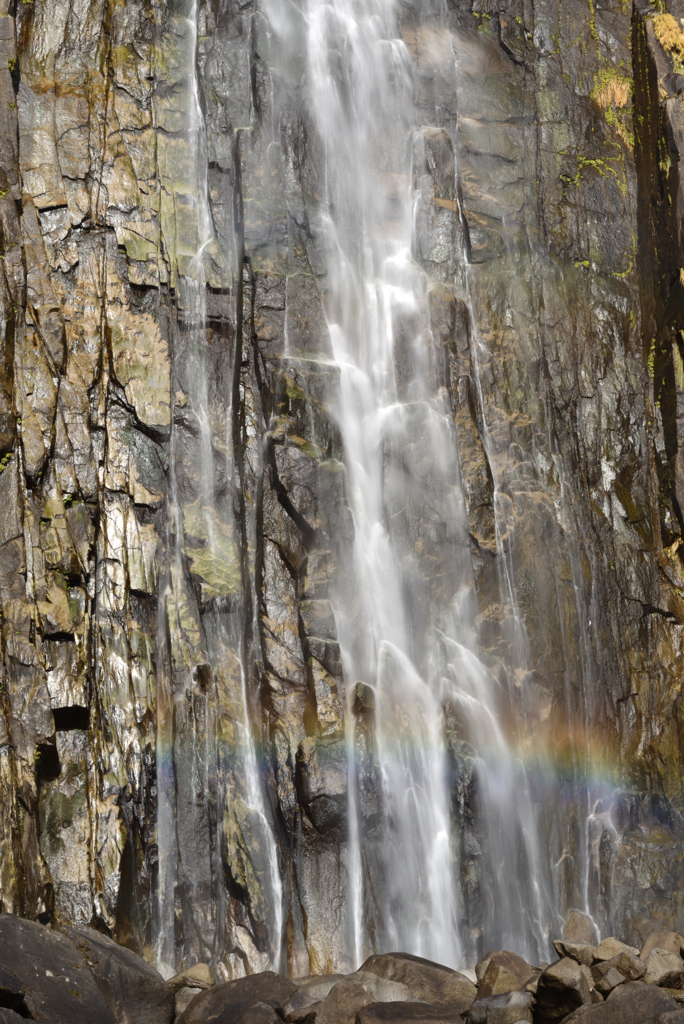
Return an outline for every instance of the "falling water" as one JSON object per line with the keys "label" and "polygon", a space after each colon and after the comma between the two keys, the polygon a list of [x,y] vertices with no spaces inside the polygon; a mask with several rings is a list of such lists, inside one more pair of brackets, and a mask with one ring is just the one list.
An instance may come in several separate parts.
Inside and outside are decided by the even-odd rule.
{"label": "falling water", "polygon": [[[359,910],[368,905],[364,891],[373,884],[382,919],[374,925],[376,947],[399,948],[456,966],[463,960],[459,931],[458,870],[453,833],[443,704],[451,705],[476,758],[481,831],[492,889],[484,941],[535,956],[544,955],[552,912],[540,857],[535,812],[524,768],[513,752],[499,718],[507,701],[502,689],[473,652],[472,609],[462,595],[470,582],[455,438],[445,388],[439,386],[438,360],[429,326],[429,282],[413,259],[412,151],[421,134],[413,101],[415,71],[398,29],[394,0],[309,0],[308,54],[311,110],[325,147],[322,225],[327,238],[326,310],[334,355],[340,370],[338,417],[344,444],[347,492],[355,526],[353,586],[335,602],[346,673],[372,687],[376,694],[377,746],[383,801],[382,883],[367,878],[358,849],[365,843],[354,790],[353,744],[349,743],[350,771],[349,898],[354,932],[351,947],[356,960],[371,941]],[[414,550],[417,538],[397,525],[404,514],[428,519],[443,540],[440,574],[451,588],[451,607],[445,615],[429,607],[429,586]],[[515,670],[525,664],[525,642],[520,617],[516,614],[510,647]],[[511,566],[504,555],[502,589],[516,613]],[[502,552],[503,514],[497,508],[497,542]],[[417,495],[411,491],[422,477],[425,490]]]}

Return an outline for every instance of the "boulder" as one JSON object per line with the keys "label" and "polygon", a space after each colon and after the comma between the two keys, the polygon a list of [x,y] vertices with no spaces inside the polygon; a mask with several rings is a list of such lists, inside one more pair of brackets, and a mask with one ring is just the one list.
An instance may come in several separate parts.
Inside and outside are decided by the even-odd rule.
{"label": "boulder", "polygon": [[539,978],[536,994],[538,1017],[545,1022],[558,1021],[582,1005],[592,1002],[591,989],[593,981],[589,969],[570,958],[563,958],[545,969]]}
{"label": "boulder", "polygon": [[321,1003],[316,1015],[316,1024],[355,1024],[356,1016],[359,1010],[371,1003],[373,999],[360,984],[350,981],[340,981],[333,986],[327,996]]}
{"label": "boulder", "polygon": [[119,945],[107,936],[88,928],[69,928],[66,933],[81,954],[91,970],[99,989],[119,1024],[169,1024],[174,1019],[175,1007],[175,997],[172,988],[146,960],[125,947]]}
{"label": "boulder", "polygon": [[9,914],[0,914],[0,988],[5,1006],[22,1016],[45,1021],[57,1021],[66,1024],[115,1024],[115,1018],[82,956],[66,936],[47,927]]}
{"label": "boulder", "polygon": [[468,1016],[469,1024],[516,1024],[521,1021],[533,1021],[532,1013],[533,997],[531,993],[519,991],[512,991],[504,994],[494,995],[475,1002],[472,1007]]}
{"label": "boulder", "polygon": [[204,990],[200,988],[186,986],[179,989],[175,994],[175,1020],[178,1020],[182,1015],[194,997]]}
{"label": "boulder", "polygon": [[582,943],[571,942],[563,940],[554,940],[553,945],[560,958],[569,957],[577,962],[586,966],[591,967],[594,962],[597,947],[593,945]]}
{"label": "boulder", "polygon": [[384,979],[405,985],[411,998],[422,1000],[437,1007],[447,1007],[457,1013],[462,1013],[468,1010],[476,998],[477,990],[472,982],[454,970],[421,958],[402,953],[391,953],[372,956],[362,965],[361,971],[374,974]]}
{"label": "boulder", "polygon": [[595,962],[610,960],[622,952],[627,952],[634,956],[639,957],[639,950],[624,943],[612,937],[606,937],[598,946],[594,955]]}
{"label": "boulder", "polygon": [[349,980],[343,975],[328,975],[326,976],[316,976],[296,982],[300,987],[282,1007],[282,1013],[284,1020],[290,1024],[303,1024],[307,1021],[314,1018],[322,1002],[328,995],[331,989],[339,982]]}
{"label": "boulder", "polygon": [[215,980],[213,974],[209,965],[205,963],[198,963],[180,972],[169,980],[168,984],[175,993],[185,987],[190,987],[205,990],[215,985]]}
{"label": "boulder", "polygon": [[270,1003],[263,1002],[259,1002],[245,1009],[235,1016],[232,1010],[226,1010],[216,1018],[212,1018],[211,1024],[228,1024],[236,1019],[242,1024],[282,1024],[282,1020],[274,1008]]}
{"label": "boulder", "polygon": [[566,1019],[562,1024],[647,1024],[653,1024],[652,1017],[678,1009],[677,1004],[669,995],[657,987],[638,981],[625,983],[614,990],[606,1001],[595,1005],[585,1005],[579,1008]]}
{"label": "boulder", "polygon": [[676,955],[681,955],[682,948],[684,947],[684,937],[678,933],[673,931],[657,931],[648,936],[642,948],[640,955],[641,959],[645,962],[652,950],[656,948],[663,949]]}
{"label": "boulder", "polygon": [[606,996],[618,986],[625,983],[626,979],[617,969],[611,967],[604,971],[598,980],[595,979],[595,988],[602,996]]}
{"label": "boulder", "polygon": [[[480,999],[521,989],[534,976],[535,970],[522,958],[512,953],[505,951],[490,951],[475,969],[479,982],[477,998]],[[487,964],[483,973],[478,973],[478,969],[484,961]]]}
{"label": "boulder", "polygon": [[363,986],[365,990],[371,997],[371,1002],[409,1002],[414,1000],[411,990],[404,984],[384,978],[372,973],[360,969],[353,975],[347,976],[346,980],[357,982]]}
{"label": "boulder", "polygon": [[649,1024],[684,1024],[684,1010],[680,1008],[680,1009],[663,1013],[654,1018],[649,1021]]}
{"label": "boulder", "polygon": [[179,1020],[179,1024],[202,1024],[211,1018],[220,1018],[222,1024],[232,1021],[238,1021],[249,1008],[261,1003],[280,1008],[297,992],[296,983],[273,972],[269,971],[248,976],[213,987],[196,995],[185,1010]]}
{"label": "boulder", "polygon": [[575,910],[569,912],[563,928],[563,939],[575,943],[591,945],[597,945],[599,941],[599,935],[598,930],[594,922],[590,916],[582,912]]}
{"label": "boulder", "polygon": [[640,979],[645,974],[645,966],[642,960],[630,952],[624,950],[608,961],[599,961],[592,967],[591,971],[596,990],[605,996],[616,987],[626,981],[634,981]]}
{"label": "boulder", "polygon": [[463,1017],[453,1010],[446,1007],[441,1008],[416,1002],[398,1002],[372,1003],[364,1007],[358,1012],[356,1020],[358,1024],[419,1024],[464,1024]]}
{"label": "boulder", "polygon": [[684,962],[679,955],[670,952],[656,947],[651,950],[647,958],[644,979],[645,983],[671,988],[681,988],[684,977]]}

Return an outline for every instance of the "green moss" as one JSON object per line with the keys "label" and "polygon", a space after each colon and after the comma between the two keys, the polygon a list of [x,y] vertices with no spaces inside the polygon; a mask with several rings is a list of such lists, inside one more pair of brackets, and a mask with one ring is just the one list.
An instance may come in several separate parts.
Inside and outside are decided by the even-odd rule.
{"label": "green moss", "polygon": [[198,501],[183,509],[184,530],[186,539],[186,551],[191,562],[191,571],[202,580],[202,596],[206,599],[230,596],[240,591],[242,585],[238,549],[233,539],[231,527],[221,519],[214,508],[201,506]]}

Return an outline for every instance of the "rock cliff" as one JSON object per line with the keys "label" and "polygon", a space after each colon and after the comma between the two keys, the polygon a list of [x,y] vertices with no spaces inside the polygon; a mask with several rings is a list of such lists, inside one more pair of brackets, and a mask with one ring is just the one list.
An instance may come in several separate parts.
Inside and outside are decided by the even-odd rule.
{"label": "rock cliff", "polygon": [[[334,608],[355,605],[350,570],[355,527],[345,488],[344,451],[334,404],[340,378],[325,315],[327,258],[321,231],[324,160],[305,95],[304,17],[299,7],[262,0],[0,0],[0,594],[2,617],[0,700],[0,909],[45,922],[95,924],[171,973],[192,962],[220,962],[224,980],[272,966],[295,975],[355,969],[349,937],[349,753],[354,746],[363,871],[363,957],[383,945],[382,796],[372,681],[345,677]],[[466,527],[456,539],[446,530],[429,473],[430,437],[409,429],[403,450],[385,454],[402,471],[402,490],[386,491],[389,528],[403,542],[413,622],[436,622],[461,593],[473,604],[474,647],[503,694],[505,728],[525,764],[544,854],[539,874],[556,920],[574,907],[589,909],[602,930],[639,947],[653,921],[684,932],[682,629],[684,622],[684,252],[680,155],[684,150],[684,5],[630,7],[625,0],[400,0],[398,29],[414,70],[414,257],[428,280],[434,386],[449,395]],[[474,965],[489,947],[500,948],[476,755],[455,705],[445,702],[444,717],[464,959]],[[388,173],[376,185],[388,208],[404,183]],[[410,352],[396,351],[397,380],[411,380]],[[445,572],[459,550],[460,579]]]}

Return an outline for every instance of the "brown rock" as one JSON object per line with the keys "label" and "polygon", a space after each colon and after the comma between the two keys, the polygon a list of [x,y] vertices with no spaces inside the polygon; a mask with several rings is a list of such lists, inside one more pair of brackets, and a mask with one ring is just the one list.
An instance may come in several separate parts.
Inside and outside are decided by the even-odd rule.
{"label": "brown rock", "polygon": [[679,956],[684,945],[684,937],[678,933],[673,931],[658,931],[649,935],[644,944],[640,953],[641,959],[645,962],[653,949],[657,948],[665,950]]}
{"label": "brown rock", "polygon": [[611,992],[618,986],[625,983],[625,978],[615,967],[609,967],[595,983],[596,990],[605,997]]}
{"label": "brown rock", "polygon": [[[634,981],[640,979],[645,974],[645,965],[641,959],[626,951],[623,951],[608,961],[600,961],[591,969],[592,977],[598,991],[605,995],[619,984],[625,981]],[[615,971],[620,977],[621,981],[615,980]]]}
{"label": "brown rock", "polygon": [[612,937],[608,937],[601,942],[596,951],[595,956],[595,961],[606,961],[610,960],[622,952],[626,952],[636,957],[639,957],[639,950],[624,943]]}
{"label": "brown rock", "polygon": [[569,912],[563,928],[563,939],[575,943],[593,945],[597,945],[599,937],[597,928],[591,917],[579,911],[574,910]]}
{"label": "brown rock", "polygon": [[645,1024],[653,1024],[653,1018],[659,1014],[677,1010],[677,1004],[669,995],[659,988],[639,982],[628,982],[615,989],[606,1001],[595,1005],[585,1005],[579,1008],[566,1019],[562,1024]]}
{"label": "brown rock", "polygon": [[485,958],[487,964],[483,974],[478,976],[480,979],[477,998],[481,999],[521,989],[534,975],[534,969],[522,958],[512,953],[505,951],[489,952]]}
{"label": "brown rock", "polygon": [[321,1003],[316,1015],[316,1024],[354,1024],[358,1011],[370,1003],[372,999],[360,984],[349,981],[340,981],[333,986],[327,996]]}
{"label": "brown rock", "polygon": [[443,966],[424,959],[401,953],[393,953],[371,956],[362,966],[361,971],[377,974],[379,977],[405,985],[412,998],[423,1000],[437,1007],[447,1007],[457,1013],[462,1013],[468,1010],[476,998],[477,990],[469,980],[457,972]]}
{"label": "brown rock", "polygon": [[168,983],[175,993],[184,987],[190,987],[205,990],[214,986],[215,982],[210,966],[204,963],[198,963],[182,971],[170,979]]}
{"label": "brown rock", "polygon": [[681,988],[684,980],[684,963],[680,956],[656,947],[652,949],[647,958],[644,979],[645,983],[670,988]]}
{"label": "brown rock", "polygon": [[585,973],[589,970],[570,958],[563,958],[543,971],[539,979],[536,996],[538,1016],[541,1021],[547,1022],[560,1020],[580,1006],[592,1002],[590,983]]}
{"label": "brown rock", "polygon": [[591,967],[594,962],[597,947],[592,945],[561,940],[554,940],[553,945],[560,958],[569,957],[586,966]]}

